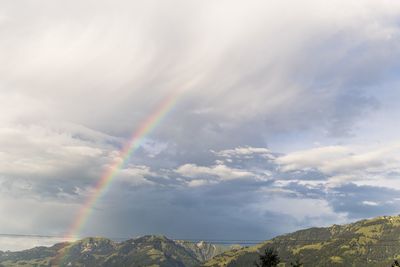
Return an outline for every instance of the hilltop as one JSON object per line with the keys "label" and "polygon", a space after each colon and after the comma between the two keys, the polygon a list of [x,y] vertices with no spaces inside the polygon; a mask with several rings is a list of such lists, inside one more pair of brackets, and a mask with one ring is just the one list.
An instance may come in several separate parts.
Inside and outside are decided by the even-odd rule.
{"label": "hilltop", "polygon": [[306,267],[324,267],[343,266],[362,267],[369,266],[374,267],[391,266],[394,260],[400,258],[400,216],[385,216],[372,219],[364,220],[349,224],[343,225],[334,225],[330,227],[322,228],[311,228],[280,236],[264,242],[258,245],[229,251],[221,254],[204,263],[202,267],[234,267],[253,266],[254,261],[258,258],[258,253],[264,251],[265,248],[272,247],[276,249],[283,262],[282,266],[290,266],[289,264],[296,259],[300,259]]}
{"label": "hilltop", "polygon": [[38,247],[31,249],[18,252],[0,252],[0,267],[33,266],[37,267],[52,266],[82,266],[89,267],[106,266],[110,267],[137,266],[183,267],[191,267],[200,265],[200,263],[210,259],[216,255],[229,249],[229,247],[210,244],[205,242],[193,243],[186,241],[175,241],[163,236],[148,235],[134,239],[130,239],[122,242],[115,242],[109,239],[97,237],[92,237],[69,243],[59,243],[50,247]]}

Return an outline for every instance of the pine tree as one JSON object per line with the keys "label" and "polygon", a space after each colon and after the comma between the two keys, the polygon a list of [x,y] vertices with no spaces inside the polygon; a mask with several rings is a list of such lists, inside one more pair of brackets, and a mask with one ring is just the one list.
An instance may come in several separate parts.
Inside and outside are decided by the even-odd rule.
{"label": "pine tree", "polygon": [[275,267],[280,263],[280,259],[276,251],[272,248],[266,248],[264,254],[259,254],[259,259],[260,263],[254,262],[256,263],[254,263],[256,267]]}

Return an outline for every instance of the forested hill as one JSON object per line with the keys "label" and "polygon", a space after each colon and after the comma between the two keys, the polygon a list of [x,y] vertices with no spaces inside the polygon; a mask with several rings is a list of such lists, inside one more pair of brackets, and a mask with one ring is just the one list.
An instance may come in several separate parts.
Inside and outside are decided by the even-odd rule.
{"label": "forested hill", "polygon": [[378,267],[391,266],[395,259],[400,258],[400,216],[385,216],[372,219],[359,221],[351,224],[343,225],[335,225],[325,228],[311,228],[280,236],[256,246],[233,250],[221,254],[206,262],[201,266],[214,267],[223,267],[221,266],[233,267],[254,266],[254,261],[258,259],[258,253],[264,251],[265,248],[272,247],[276,249],[283,263],[281,266],[290,266],[290,262],[294,262],[297,258],[307,267],[358,266],[363,267],[367,266]]}

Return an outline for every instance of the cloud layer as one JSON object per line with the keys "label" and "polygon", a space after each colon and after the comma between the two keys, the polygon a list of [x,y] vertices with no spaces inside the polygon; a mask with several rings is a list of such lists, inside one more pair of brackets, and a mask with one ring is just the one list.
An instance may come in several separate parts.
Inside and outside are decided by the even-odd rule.
{"label": "cloud layer", "polygon": [[184,92],[172,110],[145,140],[116,178],[114,183],[96,206],[84,235],[128,236],[149,233],[162,233],[178,238],[234,238],[253,239],[264,238],[308,226],[338,223],[365,217],[398,213],[400,184],[397,180],[399,172],[398,81],[400,4],[390,1],[323,1],[309,0],[298,2],[266,1],[193,1],[173,0],[161,3],[157,1],[70,1],[63,3],[46,0],[40,2],[25,0],[21,2],[3,1],[0,5],[0,161],[0,214],[0,229],[10,233],[58,235],[66,232],[80,206],[92,192],[95,182],[118,156],[120,150],[132,134],[166,96],[180,88]]}

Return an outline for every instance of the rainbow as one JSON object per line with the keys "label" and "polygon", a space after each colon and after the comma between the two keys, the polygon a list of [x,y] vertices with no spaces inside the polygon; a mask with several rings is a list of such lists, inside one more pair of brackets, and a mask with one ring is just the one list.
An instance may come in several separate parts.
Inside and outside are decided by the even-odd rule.
{"label": "rainbow", "polygon": [[119,154],[121,155],[106,170],[97,182],[92,193],[86,200],[79,210],[77,215],[65,237],[68,239],[78,239],[81,231],[90,217],[94,207],[106,190],[110,186],[119,170],[121,170],[128,161],[131,155],[140,147],[146,136],[150,133],[159,125],[162,120],[173,108],[182,94],[183,90],[178,90],[173,92],[161,101],[157,107],[139,126],[134,132],[129,140],[123,147]]}

